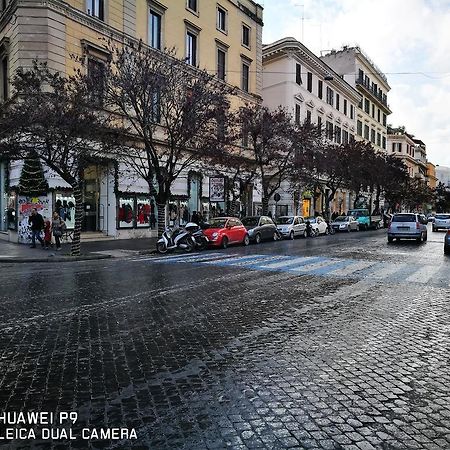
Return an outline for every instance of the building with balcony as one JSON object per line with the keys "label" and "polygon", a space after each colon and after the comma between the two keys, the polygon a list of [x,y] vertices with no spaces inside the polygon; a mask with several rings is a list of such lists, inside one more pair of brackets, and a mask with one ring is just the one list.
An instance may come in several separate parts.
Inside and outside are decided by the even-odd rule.
{"label": "building with balcony", "polygon": [[327,64],[346,81],[352,86],[355,87],[361,96],[361,99],[357,106],[357,139],[363,139],[371,143],[377,151],[387,151],[387,117],[391,112],[387,100],[387,95],[390,89],[386,76],[359,47],[345,47],[339,51],[332,51],[320,58]]}
{"label": "building with balcony", "polygon": [[438,183],[438,179],[436,175],[436,166],[432,163],[428,161],[427,164],[427,182],[428,186],[432,189],[435,189]]}
{"label": "building with balcony", "polygon": [[411,178],[417,178],[425,182],[427,181],[427,174],[428,170],[426,154],[426,147],[422,140],[414,138],[414,136],[406,132],[406,130],[402,127],[397,128],[389,128],[388,132],[387,149],[389,154],[392,154],[403,161]]}
{"label": "building with balcony", "polygon": [[[72,55],[87,60],[87,70],[100,66],[107,57],[101,39],[108,38],[122,44],[125,39],[139,40],[157,51],[174,47],[178,57],[185,59],[186,63],[206,70],[235,87],[236,94],[232,99],[232,106],[236,107],[245,103],[261,101],[262,83],[262,20],[263,8],[252,0],[219,0],[215,1],[195,0],[47,0],[2,0],[0,4],[0,101],[9,95],[9,79],[19,67],[31,67],[33,60],[45,61],[50,69],[67,74],[72,74],[78,63]],[[152,234],[149,218],[155,207],[144,181],[112,167],[94,165],[85,171],[83,231],[121,238],[148,236]],[[0,237],[22,241],[27,229],[26,222],[30,204],[35,204],[47,217],[55,208],[64,212],[68,227],[73,226],[73,210],[74,200],[69,186],[55,174],[47,172],[49,191],[45,197],[32,199],[21,196],[16,189],[23,165],[0,162],[1,205]],[[188,173],[182,173],[173,187],[173,202],[167,206],[171,217],[178,222],[189,217],[193,211],[202,211],[207,215],[211,207],[224,208],[225,202],[212,205],[209,200],[209,172],[192,166]],[[251,208],[258,199],[258,190],[253,188],[247,197]],[[6,177],[10,183],[5,189]]]}
{"label": "building with balcony", "polygon": [[[282,106],[290,111],[294,120],[298,123],[302,123],[307,120],[322,127],[328,139],[336,144],[347,143],[356,136],[356,114],[357,106],[362,97],[355,88],[348,83],[325,62],[315,55],[300,42],[293,38],[288,37],[263,46],[263,104],[272,109]],[[281,199],[276,206],[276,215],[299,213],[305,216],[313,215],[315,211],[321,211],[325,209],[320,200],[315,205],[313,196],[310,192],[292,193],[288,186],[284,186],[281,194]],[[347,210],[350,203],[349,193],[339,192],[336,197],[335,204],[331,206],[332,210],[343,211]]]}

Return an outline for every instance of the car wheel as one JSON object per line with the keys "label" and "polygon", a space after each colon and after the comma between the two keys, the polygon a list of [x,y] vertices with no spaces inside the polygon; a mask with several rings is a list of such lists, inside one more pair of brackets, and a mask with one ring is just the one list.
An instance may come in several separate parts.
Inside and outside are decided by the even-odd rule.
{"label": "car wheel", "polygon": [[307,233],[306,229],[305,229],[302,235],[303,238],[307,238],[308,233]]}
{"label": "car wheel", "polygon": [[423,232],[419,238],[416,238],[416,242],[420,243],[422,241],[423,237]]}
{"label": "car wheel", "polygon": [[273,241],[278,241],[280,239],[278,234],[279,233],[275,231],[273,235]]}
{"label": "car wheel", "polygon": [[423,242],[426,242],[427,240],[427,236],[426,232],[423,236]]}
{"label": "car wheel", "polygon": [[227,237],[225,236],[224,236],[221,243],[221,247],[224,249],[226,249],[228,246],[229,241]]}
{"label": "car wheel", "polygon": [[393,237],[388,236],[388,243],[392,243],[394,239]]}
{"label": "car wheel", "polygon": [[294,240],[295,238],[294,231],[291,231],[289,236],[291,240]]}
{"label": "car wheel", "polygon": [[250,240],[248,234],[246,234],[244,238],[243,243],[244,246],[248,246],[250,242]]}
{"label": "car wheel", "polygon": [[258,232],[255,236],[255,239],[254,240],[256,244],[259,244],[261,241],[261,236]]}
{"label": "car wheel", "polygon": [[448,247],[444,246],[444,254],[446,255],[450,255],[450,247]]}

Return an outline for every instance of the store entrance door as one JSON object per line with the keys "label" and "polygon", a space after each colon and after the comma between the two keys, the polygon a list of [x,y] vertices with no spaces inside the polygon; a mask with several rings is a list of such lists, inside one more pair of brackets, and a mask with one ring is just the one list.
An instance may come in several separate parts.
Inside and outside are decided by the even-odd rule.
{"label": "store entrance door", "polygon": [[82,231],[87,232],[94,232],[99,230],[99,208],[100,186],[100,173],[99,166],[95,165],[91,165],[86,168],[84,172],[83,207],[84,205],[83,212]]}

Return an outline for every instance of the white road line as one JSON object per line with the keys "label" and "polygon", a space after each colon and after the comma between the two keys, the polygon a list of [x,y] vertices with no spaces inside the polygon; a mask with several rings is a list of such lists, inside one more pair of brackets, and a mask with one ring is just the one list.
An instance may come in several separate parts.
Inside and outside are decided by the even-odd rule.
{"label": "white road line", "polygon": [[[174,260],[185,259],[196,258],[202,255],[201,253],[194,253],[196,254],[187,255],[183,254],[179,255],[171,255],[156,257],[152,256],[150,257],[133,259],[132,261],[153,261],[157,262],[162,261],[170,261]],[[215,252],[213,253],[207,253],[208,256],[213,256],[222,254],[224,253]]]}
{"label": "white road line", "polygon": [[367,278],[382,279],[386,278],[403,269],[407,267],[407,264],[390,264],[388,265],[381,268],[381,269],[369,274]]}
{"label": "white road line", "polygon": [[349,266],[341,268],[336,269],[329,272],[328,275],[341,276],[347,276],[351,275],[356,272],[356,271],[365,269],[372,266],[376,264],[376,262],[374,261],[355,261],[354,263]]}
{"label": "white road line", "polygon": [[[227,265],[228,263],[232,264],[239,263],[243,262],[242,263],[250,260],[252,262],[260,259],[265,258],[269,255],[247,255],[245,256],[238,257],[234,258],[231,258],[229,262],[227,260]],[[213,263],[215,262],[210,262]]]}
{"label": "white road line", "polygon": [[436,272],[436,268],[433,266],[431,266],[427,265],[429,266],[424,266],[422,267],[414,273],[405,279],[405,282],[421,283],[423,284],[428,282],[433,276]]}
{"label": "white road line", "polygon": [[295,272],[308,273],[306,272],[312,271],[318,269],[324,268],[328,266],[345,260],[329,259],[331,260],[321,261],[304,266],[303,266],[296,268],[290,269],[290,271]]}
{"label": "white road line", "polygon": [[307,261],[312,259],[316,259],[313,257],[299,257],[297,258],[290,258],[286,260],[279,262],[264,264],[263,263],[262,267],[271,269],[275,269],[285,267],[285,266],[294,265],[298,263]]}

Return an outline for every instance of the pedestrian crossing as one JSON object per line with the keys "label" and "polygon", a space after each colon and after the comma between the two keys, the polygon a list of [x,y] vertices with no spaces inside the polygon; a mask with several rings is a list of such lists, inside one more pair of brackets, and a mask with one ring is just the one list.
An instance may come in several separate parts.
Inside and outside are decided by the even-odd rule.
{"label": "pedestrian crossing", "polygon": [[447,267],[432,265],[420,265],[416,263],[402,263],[361,260],[349,258],[336,258],[321,256],[296,256],[261,254],[249,255],[240,255],[236,253],[209,252],[184,255],[173,255],[157,257],[137,258],[132,261],[168,264],[196,264],[204,266],[229,267],[242,268],[261,271],[287,272],[298,275],[304,275],[341,278],[366,279],[376,281],[384,281],[411,284],[444,286],[449,287]]}

